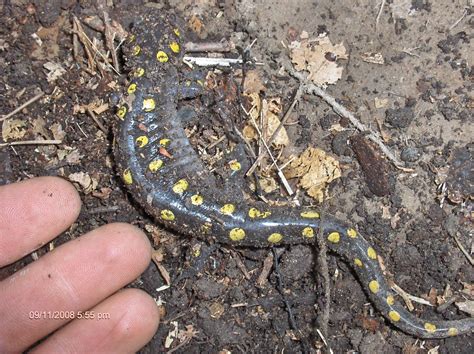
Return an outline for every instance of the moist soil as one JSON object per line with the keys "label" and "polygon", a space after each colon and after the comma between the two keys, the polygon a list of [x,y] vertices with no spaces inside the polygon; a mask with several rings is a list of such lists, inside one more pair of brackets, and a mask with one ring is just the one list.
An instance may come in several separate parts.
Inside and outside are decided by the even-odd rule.
{"label": "moist soil", "polygon": [[[381,133],[385,143],[403,162],[406,169],[397,169],[350,124],[316,96],[304,95],[291,114],[286,130],[290,138],[289,152],[300,153],[309,146],[320,148],[339,160],[343,176],[331,184],[323,210],[351,223],[370,240],[382,258],[387,276],[408,293],[432,301],[434,307],[415,303],[415,315],[433,319],[453,319],[469,316],[452,305],[439,314],[435,308],[450,297],[445,288],[456,294],[473,283],[473,269],[452,236],[469,251],[472,245],[473,103],[472,9],[466,1],[388,0],[377,21],[380,4],[367,0],[347,1],[268,0],[256,1],[171,0],[150,5],[140,1],[75,1],[8,1],[0,5],[0,114],[7,114],[41,91],[46,95],[11,117],[17,121],[7,141],[57,139],[63,142],[57,145],[0,146],[0,182],[4,184],[42,175],[59,176],[74,181],[83,201],[80,217],[69,230],[53,241],[55,247],[105,224],[118,221],[131,223],[143,229],[163,258],[160,264],[170,274],[171,286],[166,289],[163,275],[154,262],[131,286],[144,289],[161,303],[163,316],[158,332],[141,352],[306,352],[329,351],[315,329],[327,327],[325,340],[334,352],[389,353],[474,353],[472,335],[422,342],[395,329],[373,308],[350,268],[331,252],[324,256],[313,246],[277,247],[273,252],[268,249],[235,249],[169,233],[149,218],[127,193],[115,169],[113,154],[115,107],[127,77],[107,68],[90,69],[81,44],[75,55],[72,23],[75,16],[99,48],[104,48],[104,28],[85,25],[88,17],[103,16],[104,11],[125,29],[152,7],[178,14],[193,27],[202,41],[229,39],[242,48],[254,42],[250,55],[263,65],[257,66],[265,97],[280,97],[284,111],[289,107],[299,83],[281,68],[289,62],[288,45],[305,31],[312,37],[326,32],[333,43],[344,43],[350,58],[339,62],[344,69],[340,80],[326,90],[367,126]],[[50,244],[0,271],[1,280],[49,251]],[[372,158],[383,172],[383,181],[370,168]],[[329,276],[330,302],[325,299],[324,275]],[[303,204],[314,203],[301,190],[298,195]],[[364,60],[380,53],[383,63]],[[321,257],[327,257],[327,267],[319,267]],[[174,338],[171,333],[177,327],[182,336]],[[118,66],[124,64],[118,49]],[[93,119],[87,108],[95,111]],[[322,316],[328,308],[330,317]]]}

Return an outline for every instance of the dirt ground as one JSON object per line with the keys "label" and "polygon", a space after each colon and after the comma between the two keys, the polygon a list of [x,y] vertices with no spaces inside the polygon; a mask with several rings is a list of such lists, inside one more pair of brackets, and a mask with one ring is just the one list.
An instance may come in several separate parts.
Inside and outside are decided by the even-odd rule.
{"label": "dirt ground", "polygon": [[[472,255],[473,198],[473,53],[471,44],[474,22],[471,1],[388,0],[379,15],[380,2],[364,0],[328,1],[172,0],[152,5],[156,10],[175,12],[199,28],[201,40],[229,39],[242,48],[254,42],[251,54],[262,65],[257,66],[265,97],[281,97],[284,112],[289,106],[299,83],[281,68],[290,63],[288,46],[306,31],[311,38],[326,32],[332,43],[344,43],[349,59],[337,61],[343,69],[341,78],[326,91],[357,116],[362,123],[381,134],[386,145],[403,161],[405,169],[397,169],[390,162],[382,161],[387,178],[381,197],[370,185],[377,177],[364,171],[364,157],[357,153],[357,130],[317,96],[305,94],[293,110],[286,128],[291,142],[281,157],[300,153],[309,146],[320,148],[338,160],[343,174],[330,187],[323,209],[352,224],[373,243],[381,256],[388,276],[407,293],[429,300],[434,306],[415,303],[415,315],[433,319],[455,319],[469,316],[452,305],[439,314],[435,309],[456,294],[466,297],[473,285],[474,271],[454,238]],[[90,69],[82,45],[73,42],[73,16],[103,53],[104,28],[86,24],[94,15],[102,18],[104,11],[127,30],[132,21],[151,8],[140,1],[8,1],[0,5],[0,114],[5,115],[42,91],[45,95],[4,122],[1,135],[5,141],[58,139],[60,145],[0,145],[0,184],[42,175],[58,175],[75,182],[83,201],[82,213],[73,227],[53,242],[56,247],[101,225],[116,221],[129,222],[145,230],[163,257],[161,265],[171,276],[171,287],[165,290],[163,274],[154,262],[132,285],[146,290],[162,304],[164,317],[157,334],[141,352],[328,352],[328,348],[316,331],[325,307],[329,306],[327,345],[336,353],[474,353],[473,335],[428,342],[417,340],[394,328],[372,307],[350,268],[330,252],[327,256],[331,293],[330,304],[325,304],[323,281],[317,270],[319,252],[312,246],[280,247],[277,251],[284,296],[278,291],[276,271],[272,270],[263,284],[256,281],[272,254],[270,250],[234,249],[174,235],[160,228],[128,195],[116,173],[112,151],[115,106],[126,78],[107,67]],[[34,260],[32,255],[0,271],[0,280]],[[290,303],[296,326],[292,329],[283,297]],[[49,244],[34,254],[39,257],[49,251]],[[302,204],[313,203],[300,190]],[[121,52],[116,53],[121,67]],[[81,48],[76,56],[74,46]]]}

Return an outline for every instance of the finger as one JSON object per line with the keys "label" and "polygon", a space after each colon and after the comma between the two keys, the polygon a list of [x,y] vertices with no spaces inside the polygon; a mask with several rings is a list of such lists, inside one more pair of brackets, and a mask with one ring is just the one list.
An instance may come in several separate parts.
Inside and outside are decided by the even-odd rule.
{"label": "finger", "polygon": [[[130,225],[117,223],[104,226],[59,247],[0,283],[0,351],[21,351],[33,344],[41,338],[57,329],[68,321],[67,313],[71,311],[83,311],[91,308],[116,291],[136,278],[149,264],[151,257],[151,246],[145,235],[138,229]],[[1,348],[3,342],[6,348]]]}
{"label": "finger", "polygon": [[138,351],[152,338],[158,327],[159,321],[159,313],[157,305],[153,299],[143,291],[135,289],[127,289],[115,294],[84,314],[90,316],[94,315],[94,319],[87,319],[75,320],[59,330],[33,350],[34,353],[70,353],[74,352],[85,353],[99,352],[104,353],[130,353]]}
{"label": "finger", "polygon": [[39,177],[17,183],[0,187],[0,267],[13,262],[43,245],[58,235],[69,227],[79,215],[81,203],[79,196],[72,184],[58,177]]}

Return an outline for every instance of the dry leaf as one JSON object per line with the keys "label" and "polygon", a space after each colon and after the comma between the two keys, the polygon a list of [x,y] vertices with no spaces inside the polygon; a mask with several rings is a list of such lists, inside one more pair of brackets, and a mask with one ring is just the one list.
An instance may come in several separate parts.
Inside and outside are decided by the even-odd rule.
{"label": "dry leaf", "polygon": [[176,321],[171,321],[170,323],[174,328],[170,330],[165,340],[165,345],[164,343],[165,348],[169,349],[175,338],[176,339],[178,336],[178,322]]}
{"label": "dry leaf", "polygon": [[32,121],[32,131],[35,137],[40,136],[46,139],[50,139],[50,134],[48,130],[46,128],[46,122],[43,118],[39,117],[41,118],[37,118]]}
{"label": "dry leaf", "polygon": [[250,94],[251,93],[257,93],[257,94],[261,91],[265,91],[265,87],[262,82],[258,71],[256,70],[249,70],[246,74],[244,84],[244,93]]}
{"label": "dry leaf", "polygon": [[374,99],[374,107],[378,109],[387,107],[388,103],[388,99],[386,98],[383,99],[376,97]]}
{"label": "dry leaf", "polygon": [[301,42],[293,41],[290,46],[291,52],[290,56],[296,70],[300,71],[304,70],[309,72],[308,79],[319,85],[333,84],[339,80],[342,75],[343,67],[339,67],[337,63],[337,59],[348,59],[345,47],[342,43],[333,45],[327,36],[323,35],[315,39],[302,40]]}
{"label": "dry leaf", "polygon": [[59,123],[55,123],[51,125],[50,130],[52,132],[54,140],[63,140],[66,135],[65,131],[63,129],[61,124]]}
{"label": "dry leaf", "polygon": [[342,176],[338,161],[332,157],[326,154],[323,150],[315,148],[309,147],[297,158],[291,162],[289,166],[285,170],[285,175],[288,179],[299,177],[300,179],[298,185],[303,188],[306,189],[308,194],[320,203],[324,200],[326,188],[330,182]]}
{"label": "dry leaf", "polygon": [[365,62],[382,65],[384,64],[384,59],[381,53],[377,53],[367,52],[361,55],[362,60]]}
{"label": "dry leaf", "polygon": [[460,302],[455,302],[455,304],[458,308],[460,310],[464,312],[470,314],[468,315],[474,316],[474,301],[472,300],[466,300],[468,301]]}
{"label": "dry leaf", "polygon": [[103,187],[98,191],[93,191],[92,194],[93,196],[102,200],[106,200],[109,198],[112,191],[112,189],[108,187]]}
{"label": "dry leaf", "polygon": [[279,186],[275,179],[271,177],[265,177],[259,179],[260,186],[265,193],[270,193],[278,189],[280,187]]}
{"label": "dry leaf", "polygon": [[[281,104],[279,98],[272,98],[261,100],[258,94],[253,93],[247,95],[252,108],[251,108],[249,113],[254,122],[260,122],[259,112],[262,110],[263,120],[263,126],[266,128],[261,132],[267,141],[272,136],[280,124],[280,120],[277,114],[281,112]],[[278,133],[273,141],[273,144],[279,146],[287,146],[289,143],[289,138],[285,127],[283,126]],[[258,139],[259,137],[251,118],[243,130],[244,137],[251,139]]]}
{"label": "dry leaf", "polygon": [[53,62],[47,62],[42,66],[45,68],[49,71],[47,74],[47,80],[50,84],[51,83],[55,81],[65,73],[66,73],[66,71],[60,64]]}
{"label": "dry leaf", "polygon": [[188,25],[191,30],[197,34],[200,35],[203,30],[203,24],[201,20],[195,15],[194,14],[188,22]]}
{"label": "dry leaf", "polygon": [[461,292],[465,294],[470,297],[474,297],[474,284],[471,284],[466,282],[462,282],[463,286],[463,290]]}
{"label": "dry leaf", "polygon": [[8,119],[3,121],[2,128],[2,137],[4,141],[12,140],[16,139],[20,139],[24,137],[27,131],[26,128],[26,121],[24,121],[20,119]]}
{"label": "dry leaf", "polygon": [[81,186],[85,194],[88,194],[95,190],[98,184],[98,181],[94,178],[92,178],[89,174],[82,172],[76,172],[78,173],[73,173],[68,176],[68,178],[71,182],[75,182]]}

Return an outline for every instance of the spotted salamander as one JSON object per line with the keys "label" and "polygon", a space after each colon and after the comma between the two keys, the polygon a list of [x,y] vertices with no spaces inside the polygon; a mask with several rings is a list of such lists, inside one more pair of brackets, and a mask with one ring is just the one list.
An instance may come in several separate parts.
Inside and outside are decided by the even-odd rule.
{"label": "spotted salamander", "polygon": [[[212,175],[208,172],[186,136],[182,116],[178,110],[179,98],[193,96],[193,85],[182,76],[186,69],[181,65],[183,36],[180,21],[173,15],[150,12],[135,23],[124,49],[126,64],[130,72],[130,79],[122,104],[117,111],[119,122],[116,137],[116,160],[123,181],[133,196],[156,220],[179,233],[237,246],[265,247],[269,246],[306,243],[315,243],[315,238],[323,234],[330,249],[345,259],[354,269],[372,302],[388,321],[405,332],[419,338],[442,338],[472,332],[474,328],[474,319],[467,319],[448,321],[430,321],[417,318],[405,309],[382,275],[375,250],[356,229],[328,215],[322,220],[316,210],[306,208],[272,207],[260,202],[236,201],[235,195],[222,193],[222,188]],[[234,174],[243,174],[244,170],[238,161],[228,166]]]}

